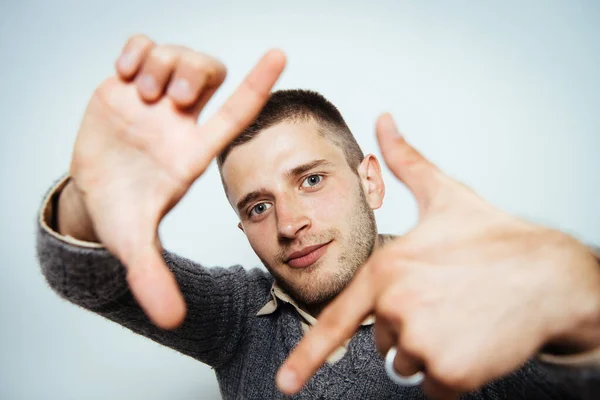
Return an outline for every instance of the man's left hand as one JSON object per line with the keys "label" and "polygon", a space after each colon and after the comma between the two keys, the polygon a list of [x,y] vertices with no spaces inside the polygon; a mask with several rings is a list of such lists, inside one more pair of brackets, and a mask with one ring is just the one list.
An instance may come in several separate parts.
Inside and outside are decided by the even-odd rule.
{"label": "man's left hand", "polygon": [[415,228],[374,253],[348,286],[322,313],[317,324],[302,340],[279,371],[277,381],[279,388],[289,394],[297,392],[339,345],[352,336],[367,316],[375,314],[375,338],[378,349],[384,356],[392,345],[399,349],[394,363],[397,373],[407,376],[419,371],[425,372],[424,391],[431,397],[454,397],[460,393],[474,390],[518,368],[547,345],[568,347],[572,351],[583,351],[600,346],[600,268],[591,251],[577,240],[561,232],[529,223],[511,216],[487,203],[467,187],[446,175],[410,146],[398,132],[390,115],[383,115],[377,122],[377,135],[385,161],[394,174],[411,190],[419,206],[419,222]]}

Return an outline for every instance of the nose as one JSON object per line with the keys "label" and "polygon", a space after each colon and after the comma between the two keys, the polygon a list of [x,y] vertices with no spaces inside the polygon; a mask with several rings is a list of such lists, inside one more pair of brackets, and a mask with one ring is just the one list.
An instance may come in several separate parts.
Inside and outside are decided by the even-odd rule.
{"label": "nose", "polygon": [[291,199],[286,199],[284,200],[280,200],[276,205],[277,223],[278,235],[280,239],[293,239],[297,237],[299,233],[310,228],[311,225],[311,221],[307,214],[301,205]]}

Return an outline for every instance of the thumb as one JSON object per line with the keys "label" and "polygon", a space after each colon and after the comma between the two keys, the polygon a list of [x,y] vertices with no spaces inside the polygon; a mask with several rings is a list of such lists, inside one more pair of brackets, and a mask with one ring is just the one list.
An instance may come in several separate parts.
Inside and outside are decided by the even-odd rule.
{"label": "thumb", "polygon": [[439,187],[440,183],[438,179],[440,171],[414,148],[409,144],[399,132],[393,119],[389,113],[384,113],[378,119],[376,125],[376,130],[378,142],[384,159],[387,165],[396,177],[405,184],[415,197],[421,214],[426,212]]}
{"label": "thumb", "polygon": [[172,329],[180,325],[185,317],[186,311],[185,302],[173,275],[166,265],[162,256],[162,247],[157,239],[151,244],[143,246],[135,246],[135,254],[132,259],[127,261],[127,280],[134,296],[146,314],[156,326],[166,329]]}

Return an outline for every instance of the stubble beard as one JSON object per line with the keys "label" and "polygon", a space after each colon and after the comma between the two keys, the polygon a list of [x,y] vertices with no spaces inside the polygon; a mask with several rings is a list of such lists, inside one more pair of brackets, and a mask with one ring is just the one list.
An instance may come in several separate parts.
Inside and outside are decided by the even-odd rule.
{"label": "stubble beard", "polygon": [[359,194],[354,208],[356,212],[352,214],[347,240],[341,241],[341,232],[337,229],[330,230],[311,239],[312,244],[321,243],[330,239],[337,239],[338,243],[344,246],[342,252],[337,261],[337,268],[330,268],[326,271],[322,271],[321,260],[303,270],[306,275],[301,283],[284,278],[272,268],[268,268],[275,278],[278,284],[298,302],[305,306],[309,310],[313,310],[317,313],[346,287],[357,271],[366,261],[372,252],[377,238],[377,229],[374,215],[368,204],[360,184],[358,188]]}

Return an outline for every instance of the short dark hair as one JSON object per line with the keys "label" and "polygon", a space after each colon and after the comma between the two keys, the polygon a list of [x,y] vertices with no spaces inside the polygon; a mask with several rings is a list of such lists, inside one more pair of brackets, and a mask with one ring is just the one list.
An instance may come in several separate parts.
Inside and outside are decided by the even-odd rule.
{"label": "short dark hair", "polygon": [[330,140],[344,151],[345,157],[348,164],[355,173],[364,157],[365,156],[338,109],[322,95],[314,91],[298,89],[282,90],[273,92],[255,121],[228,145],[217,157],[217,163],[220,171],[231,150],[251,140],[264,130],[279,123],[289,121],[293,122],[308,121],[312,120],[317,123],[319,133],[324,137]]}

